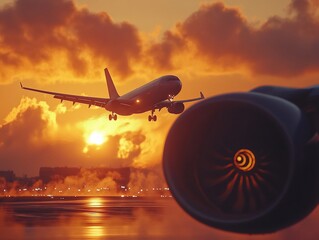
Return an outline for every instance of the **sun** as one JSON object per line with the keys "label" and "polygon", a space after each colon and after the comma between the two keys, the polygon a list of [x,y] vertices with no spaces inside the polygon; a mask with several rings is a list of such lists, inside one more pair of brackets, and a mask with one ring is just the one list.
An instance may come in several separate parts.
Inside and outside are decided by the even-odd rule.
{"label": "sun", "polygon": [[88,143],[86,144],[93,145],[98,145],[98,146],[103,144],[106,140],[106,139],[103,133],[101,132],[96,131],[92,132],[88,137],[86,141]]}

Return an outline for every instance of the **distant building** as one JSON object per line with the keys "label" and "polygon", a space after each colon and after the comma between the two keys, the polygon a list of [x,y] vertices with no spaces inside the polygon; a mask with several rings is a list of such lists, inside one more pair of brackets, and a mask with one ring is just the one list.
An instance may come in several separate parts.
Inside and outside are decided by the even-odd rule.
{"label": "distant building", "polygon": [[47,183],[56,178],[64,178],[68,176],[75,176],[79,175],[80,171],[80,168],[70,167],[41,167],[39,171],[39,178],[44,182],[42,183]]}
{"label": "distant building", "polygon": [[13,171],[0,171],[0,178],[4,178],[7,182],[11,182],[15,181],[16,177]]}
{"label": "distant building", "polygon": [[105,168],[101,167],[99,168],[91,168],[86,170],[90,170],[89,171],[96,174],[99,179],[103,179],[107,177],[112,177],[113,179],[116,183],[119,186],[124,185],[122,186],[127,186],[130,180],[131,168],[127,167],[119,168]]}

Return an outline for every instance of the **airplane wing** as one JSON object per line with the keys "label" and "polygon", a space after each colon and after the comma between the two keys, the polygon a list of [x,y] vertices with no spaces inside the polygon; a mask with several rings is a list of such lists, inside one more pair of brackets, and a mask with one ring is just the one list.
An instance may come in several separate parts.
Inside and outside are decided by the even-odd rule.
{"label": "airplane wing", "polygon": [[204,94],[201,91],[200,93],[200,97],[191,99],[182,100],[174,101],[166,100],[159,103],[154,106],[154,110],[155,109],[161,110],[162,108],[171,106],[174,103],[183,103],[197,101],[205,98]]}
{"label": "airplane wing", "polygon": [[27,90],[53,95],[54,98],[59,99],[62,101],[69,101],[74,103],[72,104],[79,103],[85,104],[89,105],[89,107],[92,105],[104,108],[110,99],[106,98],[93,97],[87,96],[74,95],[61,93],[55,92],[46,91],[32,88],[24,87],[20,81],[20,85],[22,89]]}
{"label": "airplane wing", "polygon": [[200,97],[198,98],[196,98],[184,100],[172,101],[175,102],[183,103],[188,102],[197,101],[205,98],[204,94],[201,92],[200,93]]}

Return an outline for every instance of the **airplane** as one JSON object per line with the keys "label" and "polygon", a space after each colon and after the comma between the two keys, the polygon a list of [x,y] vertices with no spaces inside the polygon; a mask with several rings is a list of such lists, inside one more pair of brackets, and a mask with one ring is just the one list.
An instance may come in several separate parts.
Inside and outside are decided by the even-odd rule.
{"label": "airplane", "polygon": [[162,76],[148,83],[121,96],[118,94],[110,74],[107,68],[104,69],[109,96],[108,98],[74,95],[48,91],[26,87],[24,87],[20,81],[20,85],[22,89],[53,95],[54,98],[62,100],[60,102],[69,101],[75,103],[87,104],[90,109],[91,105],[103,108],[111,112],[109,115],[109,120],[117,121],[117,114],[125,116],[135,114],[151,111],[151,113],[148,117],[148,121],[157,121],[157,117],[154,113],[156,109],[160,111],[163,108],[167,108],[168,112],[174,114],[179,114],[183,112],[185,108],[184,103],[204,99],[204,95],[200,91],[200,97],[191,99],[174,101],[174,97],[181,91],[182,84],[179,78],[173,75],[168,75]]}

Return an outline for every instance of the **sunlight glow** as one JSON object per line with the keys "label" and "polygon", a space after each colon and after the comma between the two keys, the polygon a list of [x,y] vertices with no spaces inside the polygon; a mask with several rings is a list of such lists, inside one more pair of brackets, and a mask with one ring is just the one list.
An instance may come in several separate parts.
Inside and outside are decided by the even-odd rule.
{"label": "sunlight glow", "polygon": [[94,208],[101,207],[103,204],[103,199],[99,198],[90,198],[88,204],[88,206]]}
{"label": "sunlight glow", "polygon": [[93,145],[102,145],[106,140],[106,139],[103,133],[101,132],[96,131],[92,132],[88,137],[86,141],[88,143],[86,144]]}
{"label": "sunlight glow", "polygon": [[99,238],[100,239],[102,237],[106,237],[107,233],[106,235],[105,228],[101,226],[87,226],[86,228],[85,226],[86,232],[86,236],[90,238],[91,239]]}

